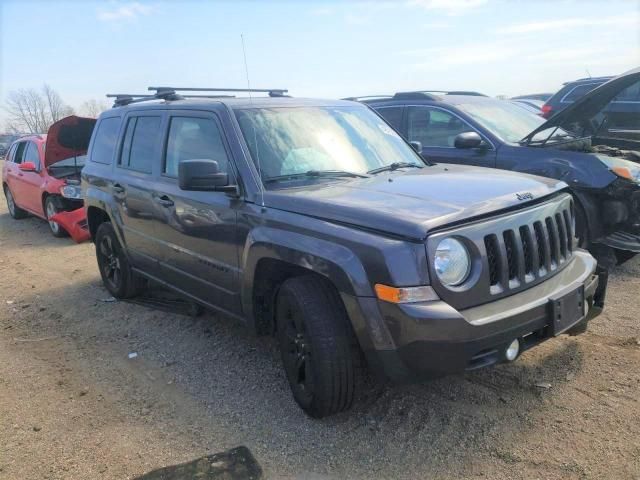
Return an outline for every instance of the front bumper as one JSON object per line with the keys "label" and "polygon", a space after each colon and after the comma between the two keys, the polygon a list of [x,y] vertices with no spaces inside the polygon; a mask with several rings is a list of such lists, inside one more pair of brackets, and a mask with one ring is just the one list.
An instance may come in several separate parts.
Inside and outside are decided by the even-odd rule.
{"label": "front bumper", "polygon": [[577,320],[572,330],[577,332],[602,311],[606,286],[606,278],[600,290],[595,260],[586,252],[576,251],[570,265],[548,280],[520,293],[480,306],[458,311],[442,301],[397,305],[370,298],[342,296],[370,368],[376,373],[397,382],[410,382],[478,368],[504,361],[504,352],[508,344],[518,337],[523,351],[553,337],[553,317],[550,299],[580,288],[584,288],[584,296],[588,305],[588,313]]}

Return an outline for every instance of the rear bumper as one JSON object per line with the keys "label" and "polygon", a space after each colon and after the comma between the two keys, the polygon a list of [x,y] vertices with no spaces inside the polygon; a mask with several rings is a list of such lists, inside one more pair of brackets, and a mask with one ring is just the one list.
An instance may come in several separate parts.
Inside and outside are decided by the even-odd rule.
{"label": "rear bumper", "polygon": [[379,301],[373,298],[343,296],[349,314],[371,369],[378,374],[398,382],[410,382],[483,367],[503,361],[506,346],[515,339],[521,339],[521,352],[553,337],[553,318],[550,299],[583,287],[588,304],[588,313],[577,321],[572,330],[579,330],[602,311],[607,278],[603,278],[603,287],[598,289],[599,279],[596,273],[596,261],[586,252],[578,251],[569,265],[555,276],[542,283],[522,292],[487,304],[461,311],[456,310],[443,301],[398,305]]}

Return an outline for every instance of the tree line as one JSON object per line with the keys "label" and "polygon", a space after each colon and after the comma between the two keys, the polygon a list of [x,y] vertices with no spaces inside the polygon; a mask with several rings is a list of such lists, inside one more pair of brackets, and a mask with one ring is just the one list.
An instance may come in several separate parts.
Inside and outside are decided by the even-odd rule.
{"label": "tree line", "polygon": [[[4,107],[6,118],[4,129],[9,133],[46,133],[51,125],[62,118],[76,113],[72,107],[65,103],[57,91],[46,83],[40,88],[27,88],[10,91],[7,95]],[[77,111],[79,115],[95,118],[103,111],[110,107],[104,102],[91,99],[82,103]]]}

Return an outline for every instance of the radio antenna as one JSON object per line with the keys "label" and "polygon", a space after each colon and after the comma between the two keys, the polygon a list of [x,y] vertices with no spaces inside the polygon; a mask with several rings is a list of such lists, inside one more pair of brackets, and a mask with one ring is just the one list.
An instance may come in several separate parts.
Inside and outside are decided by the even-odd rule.
{"label": "radio antenna", "polygon": [[[259,185],[261,197],[261,206],[264,211],[265,206],[264,199],[264,189],[262,177],[262,173],[260,161],[259,151],[259,147],[257,139],[257,134],[255,126],[253,128],[254,138],[254,142],[256,161],[256,165],[258,169],[259,177]],[[252,104],[252,97],[250,80],[247,60],[245,44],[243,34],[240,34],[243,53],[244,62],[247,85],[250,103]]]}

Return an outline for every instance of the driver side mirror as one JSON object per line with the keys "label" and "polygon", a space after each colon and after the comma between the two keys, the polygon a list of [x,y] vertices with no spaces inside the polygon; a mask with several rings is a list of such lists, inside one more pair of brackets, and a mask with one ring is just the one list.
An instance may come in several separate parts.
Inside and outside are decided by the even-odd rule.
{"label": "driver side mirror", "polygon": [[410,141],[409,143],[410,145],[416,153],[421,154],[422,152],[422,145],[420,141]]}
{"label": "driver side mirror", "polygon": [[22,171],[27,172],[36,172],[37,170],[36,166],[34,162],[25,162],[20,164],[19,164],[18,168]]}
{"label": "driver side mirror", "polygon": [[237,185],[229,185],[229,178],[228,174],[219,171],[219,165],[217,161],[209,159],[191,159],[182,161],[178,164],[178,180],[180,189],[191,191],[214,191],[237,192]]}
{"label": "driver side mirror", "polygon": [[465,149],[481,148],[486,147],[486,144],[481,137],[477,132],[464,132],[457,135],[454,140],[454,148]]}

